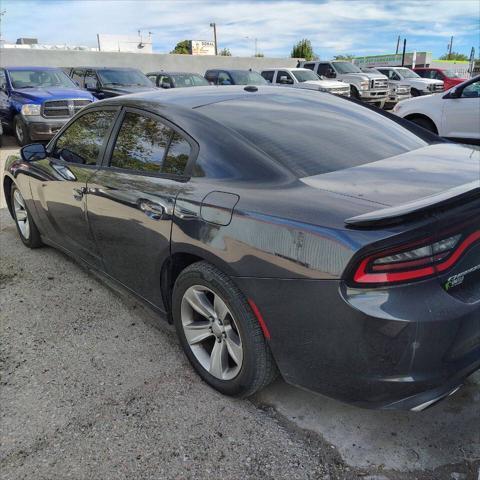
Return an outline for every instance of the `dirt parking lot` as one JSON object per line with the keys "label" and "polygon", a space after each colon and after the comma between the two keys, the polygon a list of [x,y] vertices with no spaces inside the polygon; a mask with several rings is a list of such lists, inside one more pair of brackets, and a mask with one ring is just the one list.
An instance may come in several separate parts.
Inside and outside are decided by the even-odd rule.
{"label": "dirt parking lot", "polygon": [[[445,401],[422,413],[366,411],[287,386],[281,379],[250,401],[223,397],[200,381],[183,356],[172,328],[125,293],[114,288],[51,248],[30,251],[21,244],[6,208],[0,210],[0,432],[0,480],[109,479],[371,479],[480,480],[480,375],[472,376],[463,389]],[[3,148],[1,160],[14,149]]]}

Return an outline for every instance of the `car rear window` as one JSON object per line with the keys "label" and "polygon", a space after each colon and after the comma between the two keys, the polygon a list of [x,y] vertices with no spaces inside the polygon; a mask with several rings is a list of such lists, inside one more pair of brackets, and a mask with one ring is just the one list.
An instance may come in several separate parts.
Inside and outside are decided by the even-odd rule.
{"label": "car rear window", "polygon": [[298,91],[285,92],[282,88],[282,94],[263,94],[206,105],[198,109],[202,113],[237,132],[276,161],[289,169],[300,178],[344,169],[384,159],[426,146],[428,144],[412,132],[386,117],[367,108],[344,99],[318,92]]}

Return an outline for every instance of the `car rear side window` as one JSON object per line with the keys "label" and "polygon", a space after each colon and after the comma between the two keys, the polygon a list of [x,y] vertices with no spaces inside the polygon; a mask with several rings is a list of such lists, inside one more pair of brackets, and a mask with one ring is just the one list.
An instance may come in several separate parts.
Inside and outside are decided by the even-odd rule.
{"label": "car rear side window", "polygon": [[262,71],[261,73],[262,77],[270,83],[274,82],[273,81],[274,73],[274,71]]}
{"label": "car rear side window", "polygon": [[150,173],[160,173],[180,175],[184,173],[190,153],[190,144],[182,136],[160,121],[151,117],[127,111],[117,137],[110,164],[113,167],[137,171],[142,171]]}
{"label": "car rear side window", "polygon": [[106,139],[107,134],[111,126],[116,113],[115,111],[103,111],[97,110],[85,114],[71,124],[61,135],[58,139],[55,145],[54,156],[69,163],[74,163],[86,165],[95,165],[97,161],[100,151]]}
{"label": "car rear side window", "polygon": [[397,155],[426,146],[426,142],[409,130],[390,119],[367,108],[349,101],[332,96],[321,96],[314,92],[282,89],[282,94],[273,94],[253,95],[239,99],[210,104],[199,108],[200,112],[235,131],[274,160],[289,169],[300,178],[334,171],[361,165]]}

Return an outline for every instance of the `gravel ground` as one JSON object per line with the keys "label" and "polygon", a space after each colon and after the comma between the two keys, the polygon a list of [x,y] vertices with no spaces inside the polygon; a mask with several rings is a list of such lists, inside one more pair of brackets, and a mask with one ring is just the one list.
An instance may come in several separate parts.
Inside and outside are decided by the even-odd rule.
{"label": "gravel ground", "polygon": [[362,469],[347,466],[335,446],[327,442],[317,433],[302,429],[269,407],[263,406],[259,396],[252,401],[231,399],[220,395],[202,382],[192,370],[181,351],[172,328],[127,294],[104,282],[57,251],[47,247],[32,251],[22,245],[7,211],[0,209],[0,480],[111,479],[286,479],[449,480],[480,479],[478,462],[471,460],[432,471],[403,472],[383,469],[381,464]]}

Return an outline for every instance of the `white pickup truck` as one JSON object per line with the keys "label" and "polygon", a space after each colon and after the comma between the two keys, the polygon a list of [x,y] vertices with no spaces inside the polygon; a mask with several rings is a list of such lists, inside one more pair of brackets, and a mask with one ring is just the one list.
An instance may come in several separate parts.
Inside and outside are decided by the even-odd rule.
{"label": "white pickup truck", "polygon": [[304,89],[323,91],[337,95],[350,97],[350,89],[349,85],[339,81],[323,79],[309,69],[301,68],[273,68],[261,71],[261,76],[270,83],[276,85],[286,86]]}
{"label": "white pickup truck", "polygon": [[300,61],[298,66],[310,69],[314,72],[329,79],[334,79],[350,84],[351,96],[365,102],[372,103],[381,108],[383,108],[389,92],[388,80],[383,74],[367,73],[362,72],[359,67],[347,61]]}
{"label": "white pickup truck", "polygon": [[437,93],[444,91],[444,85],[443,81],[434,79],[420,77],[419,75],[410,69],[405,67],[376,67],[376,69],[387,77],[389,81],[396,84],[409,85],[411,90],[411,94],[413,97],[430,94]]}

